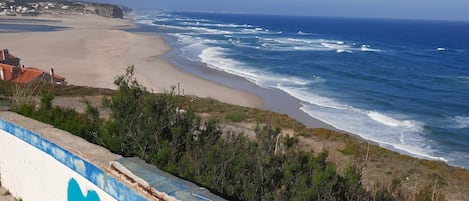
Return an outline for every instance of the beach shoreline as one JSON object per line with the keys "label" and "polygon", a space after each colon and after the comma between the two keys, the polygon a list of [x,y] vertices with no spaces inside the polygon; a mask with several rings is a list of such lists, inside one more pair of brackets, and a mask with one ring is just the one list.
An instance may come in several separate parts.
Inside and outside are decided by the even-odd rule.
{"label": "beach shoreline", "polygon": [[[324,128],[345,133],[365,141],[371,144],[378,144],[359,135],[338,129],[331,125],[309,115],[301,110],[301,101],[279,89],[263,88],[241,77],[209,68],[204,64],[195,64],[181,58],[177,51],[165,36],[154,33],[138,31],[139,25],[128,18],[120,19],[106,18],[94,15],[55,15],[53,16],[25,17],[20,16],[0,18],[1,19],[14,19],[14,23],[25,24],[33,23],[50,26],[67,27],[60,30],[56,30],[48,32],[32,32],[24,31],[13,33],[0,33],[0,43],[11,52],[22,59],[22,64],[37,67],[47,72],[49,66],[54,68],[56,73],[64,76],[69,84],[75,85],[114,89],[116,88],[113,82],[115,77],[124,73],[126,68],[131,65],[135,66],[135,76],[139,82],[152,92],[164,92],[175,86],[176,93],[210,98],[236,105],[265,109],[290,116],[310,128]],[[386,149],[401,152],[400,150],[389,148]],[[32,49],[30,44],[34,44]]]}
{"label": "beach shoreline", "polygon": [[8,19],[11,23],[25,25],[29,24],[66,27],[60,30],[35,32],[24,31],[0,33],[0,43],[3,49],[8,49],[13,54],[21,59],[21,63],[28,67],[36,67],[48,72],[52,66],[56,73],[65,77],[68,84],[104,88],[115,89],[113,82],[115,77],[124,73],[126,68],[131,65],[135,65],[135,76],[139,82],[153,92],[161,92],[169,90],[173,86],[180,86],[180,91],[187,95],[193,95],[201,97],[210,97],[225,102],[249,107],[264,108],[263,99],[257,95],[225,86],[208,80],[202,79],[181,70],[162,58],[170,49],[161,37],[153,34],[124,31],[138,26],[129,19],[118,19],[106,18],[94,15],[67,15],[53,16],[25,17],[1,17],[0,19]]}
{"label": "beach shoreline", "polygon": [[2,48],[9,49],[11,53],[20,58],[23,65],[39,68],[47,72],[52,66],[57,74],[64,76],[69,84],[102,88],[115,89],[113,81],[116,76],[123,74],[128,66],[135,65],[135,76],[139,82],[153,92],[161,92],[168,91],[173,86],[177,93],[212,98],[220,101],[243,106],[265,109],[286,114],[312,128],[325,128],[338,130],[332,126],[308,115],[300,110],[300,101],[279,90],[267,89],[262,88],[240,77],[208,68],[207,66],[187,66],[195,64],[184,63],[175,52],[176,51],[163,36],[156,33],[139,32],[135,23],[129,17],[122,19],[106,18],[94,15],[45,15],[47,16],[29,17],[18,16],[0,17],[0,23],[5,23],[25,25],[29,24],[50,26],[50,28],[58,27],[58,30],[44,31],[31,31],[25,30],[14,32],[0,33]]}
{"label": "beach shoreline", "polygon": [[116,76],[123,74],[128,66],[134,65],[135,76],[139,82],[152,92],[165,92],[174,86],[176,93],[203,97],[207,97],[232,104],[269,110],[288,115],[310,128],[324,128],[347,133],[353,136],[374,144],[377,143],[363,138],[359,135],[338,129],[331,125],[307,114],[301,110],[301,101],[282,91],[275,89],[265,89],[241,77],[212,69],[203,64],[196,65],[181,58],[177,51],[165,36],[156,33],[142,32],[138,30],[139,25],[132,21],[129,16],[123,19],[115,19],[92,15],[45,15],[47,16],[29,17],[17,16],[0,18],[11,20],[16,24],[28,24],[43,25],[63,28],[58,30],[39,32],[22,31],[10,33],[1,33],[0,43],[11,52],[22,59],[22,64],[39,68],[47,72],[49,66],[54,68],[57,74],[64,76],[69,84],[102,88],[115,89],[113,81]]}

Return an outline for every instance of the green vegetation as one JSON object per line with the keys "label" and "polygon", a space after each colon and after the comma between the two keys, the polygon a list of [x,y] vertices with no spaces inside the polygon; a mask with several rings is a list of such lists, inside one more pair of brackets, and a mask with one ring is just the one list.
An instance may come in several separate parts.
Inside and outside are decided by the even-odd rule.
{"label": "green vegetation", "polygon": [[[53,125],[101,145],[116,153],[126,156],[136,156],[164,170],[208,188],[212,191],[230,200],[444,200],[444,196],[437,193],[434,187],[426,187],[414,195],[402,192],[400,180],[393,180],[391,189],[381,184],[367,190],[362,183],[361,169],[353,165],[348,165],[340,175],[333,164],[328,161],[328,151],[316,153],[300,149],[298,138],[280,134],[281,130],[274,125],[290,126],[306,137],[308,133],[322,131],[320,137],[330,139],[343,137],[332,132],[319,129],[314,130],[303,128],[294,120],[289,120],[283,115],[277,115],[256,109],[236,112],[232,112],[217,102],[213,101],[213,109],[208,105],[203,105],[191,98],[176,96],[174,91],[156,95],[149,92],[133,78],[133,67],[129,67],[125,75],[117,77],[115,81],[118,90],[103,100],[103,106],[111,111],[109,119],[100,119],[98,110],[89,105],[84,115],[75,111],[52,106],[53,95],[49,93],[43,94],[39,106],[24,104],[13,108],[16,112]],[[197,114],[206,111],[219,112],[219,117],[235,122],[246,120],[258,121],[255,130],[255,139],[249,139],[241,133],[223,133],[218,124],[219,119],[216,114],[207,119],[201,119]],[[342,151],[347,154],[354,154],[359,148],[352,142]],[[270,123],[259,123],[266,113]]]}
{"label": "green vegetation", "polygon": [[233,122],[240,122],[246,119],[246,116],[244,112],[235,111],[231,113],[227,115],[226,114],[226,119],[227,119]]}
{"label": "green vegetation", "polygon": [[68,131],[85,139],[89,141],[92,141],[96,138],[92,135],[97,132],[99,126],[95,122],[86,115],[80,114],[74,110],[70,109],[64,109],[57,107],[53,107],[51,102],[54,96],[50,94],[45,94],[41,97],[40,106],[36,109],[35,106],[30,104],[25,104],[15,108],[15,112],[27,116],[31,117],[42,122],[47,123],[53,125],[58,128]]}

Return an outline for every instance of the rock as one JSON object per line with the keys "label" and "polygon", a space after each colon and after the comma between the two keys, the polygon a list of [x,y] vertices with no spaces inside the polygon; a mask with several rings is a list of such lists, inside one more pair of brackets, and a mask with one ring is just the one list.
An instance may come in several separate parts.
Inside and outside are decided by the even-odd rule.
{"label": "rock", "polygon": [[113,5],[105,4],[96,4],[92,6],[96,8],[95,9],[96,14],[104,17],[119,18],[123,18],[124,13],[122,9],[117,6]]}

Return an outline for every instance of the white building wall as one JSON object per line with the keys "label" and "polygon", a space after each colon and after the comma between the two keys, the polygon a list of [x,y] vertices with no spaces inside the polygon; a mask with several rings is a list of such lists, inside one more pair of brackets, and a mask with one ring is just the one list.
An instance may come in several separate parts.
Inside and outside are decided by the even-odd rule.
{"label": "white building wall", "polygon": [[[97,146],[89,143],[68,133],[53,128],[49,125],[43,124],[16,114],[0,112],[0,182],[12,195],[25,201],[112,201],[116,200],[129,201],[142,201],[146,199],[104,169],[102,164],[93,164],[78,156],[87,151],[86,157],[91,157],[94,161],[103,154],[101,149],[92,149]],[[19,122],[35,131],[40,131],[41,136],[10,121]],[[66,148],[59,146],[45,137],[56,140],[54,142],[65,145]],[[8,121],[2,118],[11,119]]]}
{"label": "white building wall", "polygon": [[[0,129],[0,169],[2,185],[7,187],[12,194],[16,197],[21,198],[26,201],[33,201],[88,200],[84,197],[89,196],[89,200],[96,200],[93,191],[97,194],[100,201],[116,200],[82,176],[68,167],[58,161],[50,155],[38,149],[10,134]],[[81,189],[81,192],[78,192],[74,185],[72,180],[76,181]]]}

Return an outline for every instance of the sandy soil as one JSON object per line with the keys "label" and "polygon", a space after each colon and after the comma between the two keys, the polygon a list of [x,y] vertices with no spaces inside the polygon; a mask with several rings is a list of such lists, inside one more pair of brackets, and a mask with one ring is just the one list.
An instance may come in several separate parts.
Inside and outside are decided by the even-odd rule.
{"label": "sandy soil", "polygon": [[21,19],[24,21],[4,21],[0,23],[38,24],[70,27],[63,30],[50,32],[0,33],[0,48],[9,50],[9,52],[20,58],[22,65],[36,67],[48,71],[52,66],[56,73],[65,77],[68,84],[114,89],[113,81],[115,76],[124,74],[128,65],[135,65],[135,74],[140,83],[149,89],[158,92],[163,91],[179,84],[182,90],[186,94],[213,98],[221,101],[239,105],[263,108],[263,98],[250,93],[234,89],[209,81],[202,79],[181,70],[160,57],[170,50],[161,37],[146,34],[130,33],[120,29],[134,26],[130,20],[113,19],[90,15],[72,15],[70,16],[44,16],[31,18],[21,17],[1,17],[0,19]]}

